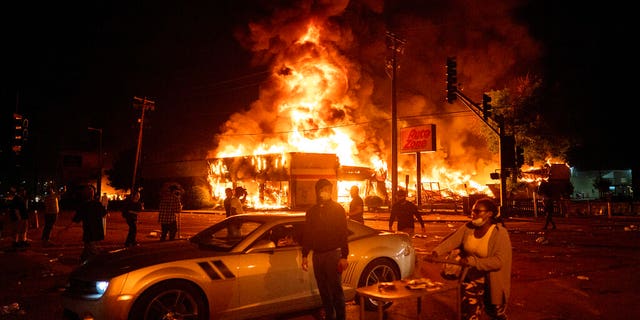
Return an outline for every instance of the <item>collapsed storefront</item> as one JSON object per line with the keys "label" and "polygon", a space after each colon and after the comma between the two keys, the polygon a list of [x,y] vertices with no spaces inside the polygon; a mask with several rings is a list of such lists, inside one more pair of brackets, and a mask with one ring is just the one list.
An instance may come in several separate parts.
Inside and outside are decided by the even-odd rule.
{"label": "collapsed storefront", "polygon": [[245,203],[249,208],[264,209],[304,209],[316,202],[314,186],[316,181],[323,178],[327,179],[334,183],[334,198],[343,203],[350,201],[348,190],[355,184],[360,188],[361,196],[374,206],[382,206],[387,200],[387,194],[385,184],[386,174],[365,167],[347,166],[341,166],[336,154],[291,152],[289,153],[220,158],[210,160],[208,177],[213,196],[217,198],[224,198],[224,188],[235,188],[239,186],[245,188],[247,192]]}

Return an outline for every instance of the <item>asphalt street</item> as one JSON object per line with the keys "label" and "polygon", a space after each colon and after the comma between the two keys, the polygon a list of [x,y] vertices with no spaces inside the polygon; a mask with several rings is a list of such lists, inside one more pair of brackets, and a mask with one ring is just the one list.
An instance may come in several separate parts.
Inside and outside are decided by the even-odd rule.
{"label": "asphalt street", "polygon": [[[640,247],[640,216],[634,216],[556,218],[558,230],[542,231],[543,217],[512,218],[507,223],[512,239],[514,254],[512,281],[512,294],[509,307],[511,318],[524,320],[555,319],[627,319],[640,318],[640,308],[637,304],[637,288],[640,284],[640,258],[638,254]],[[0,319],[63,319],[59,301],[68,273],[77,266],[81,249],[81,225],[75,224],[65,231],[73,213],[65,211],[60,215],[52,234],[53,247],[44,247],[39,240],[43,221],[40,217],[37,228],[34,224],[28,234],[32,245],[24,250],[14,250],[11,246],[12,239],[4,232],[0,245]],[[427,278],[439,280],[440,265],[425,262],[423,258],[441,239],[469,218],[461,214],[424,214],[427,233],[413,239],[419,259],[414,278]],[[456,315],[454,291],[431,296],[422,300],[420,319],[454,319]],[[180,237],[187,238],[224,217],[220,212],[187,212],[180,217]],[[122,248],[128,227],[118,212],[113,210],[108,217],[106,238],[101,248],[105,250]],[[141,214],[139,225],[138,239],[141,243],[158,241],[157,212],[149,211]],[[397,302],[385,312],[385,319],[416,319],[416,304],[413,300]],[[366,213],[366,224],[379,229],[388,229],[388,213]],[[276,318],[290,320],[314,320],[314,311],[298,315],[286,315]],[[359,307],[353,302],[348,302],[348,319],[359,319]],[[376,319],[376,312],[367,312],[364,319]]]}

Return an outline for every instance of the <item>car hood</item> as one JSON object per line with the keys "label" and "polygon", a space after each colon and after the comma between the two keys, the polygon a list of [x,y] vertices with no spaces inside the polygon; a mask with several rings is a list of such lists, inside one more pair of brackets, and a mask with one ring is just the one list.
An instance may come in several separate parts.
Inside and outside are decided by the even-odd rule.
{"label": "car hood", "polygon": [[177,240],[159,243],[147,244],[135,247],[115,250],[103,253],[91,259],[85,264],[80,266],[71,273],[71,277],[75,277],[96,279],[97,278],[106,279],[138,269],[153,265],[181,260],[193,259],[207,257],[225,255],[229,253],[202,249],[187,240]]}

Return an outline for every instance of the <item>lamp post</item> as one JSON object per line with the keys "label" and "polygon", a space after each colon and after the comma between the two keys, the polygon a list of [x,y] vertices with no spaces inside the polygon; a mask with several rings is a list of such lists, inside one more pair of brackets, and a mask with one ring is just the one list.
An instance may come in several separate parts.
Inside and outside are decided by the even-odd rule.
{"label": "lamp post", "polygon": [[99,133],[98,157],[99,172],[97,178],[97,188],[96,193],[98,198],[96,199],[99,199],[102,194],[101,190],[102,178],[103,165],[102,144],[102,128],[98,128],[88,127],[89,132],[90,131],[95,131]]}

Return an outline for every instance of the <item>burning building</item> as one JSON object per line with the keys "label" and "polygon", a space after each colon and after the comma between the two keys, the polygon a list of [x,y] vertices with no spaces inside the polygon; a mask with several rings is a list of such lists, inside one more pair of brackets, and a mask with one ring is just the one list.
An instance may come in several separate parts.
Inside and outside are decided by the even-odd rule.
{"label": "burning building", "polygon": [[[341,202],[350,202],[348,189],[355,184],[370,198],[376,197],[381,200],[386,197],[385,178],[377,179],[374,170],[363,167],[341,166],[338,158],[335,154],[317,153],[293,153],[270,154],[221,158],[209,160],[209,181],[213,189],[214,195],[219,198],[224,197],[224,188],[244,187],[247,192],[246,203],[247,207],[267,209],[272,208],[279,209],[283,208],[298,209],[307,208],[316,202],[316,198],[314,186],[318,179],[327,179],[338,186],[334,190],[334,197]],[[381,188],[376,181],[384,183]]]}
{"label": "burning building", "polygon": [[[388,168],[391,151],[391,117],[388,108],[388,79],[380,78],[380,73],[371,62],[373,57],[384,59],[388,48],[373,39],[359,38],[354,10],[365,10],[349,1],[319,2],[302,2],[288,8],[272,8],[271,15],[251,22],[238,36],[241,42],[255,54],[255,63],[269,65],[270,74],[260,87],[259,98],[244,110],[231,115],[216,136],[216,148],[209,152],[209,183],[214,197],[222,197],[224,187],[240,185],[247,188],[250,203],[255,206],[301,207],[315,200],[306,191],[314,179],[331,176],[338,184],[338,200],[347,201],[342,194],[343,188],[339,173],[360,167],[367,179],[357,180],[362,190],[385,201],[390,187],[386,172],[397,170],[399,177],[406,177],[405,186],[409,191],[424,190],[426,195],[464,196],[474,193],[493,194],[487,185],[491,183],[490,176],[499,166],[498,151],[491,152],[490,144],[481,131],[482,123],[479,119],[444,116],[430,117],[429,122],[439,126],[441,134],[434,151],[424,155],[421,167],[417,168],[414,154],[400,155],[396,168]],[[428,98],[430,94],[419,95],[403,89],[398,107],[399,111],[398,127],[407,127],[424,124],[424,118],[410,116],[417,114],[437,115],[444,111],[444,99]],[[472,70],[482,75],[481,84],[466,78],[467,88],[478,89],[491,84],[513,66],[503,65]],[[514,37],[522,44],[531,44],[518,35],[523,30],[510,27],[507,39]],[[413,65],[403,65],[403,76],[409,78]],[[384,24],[370,23],[369,27],[384,30]],[[513,50],[511,45],[504,45],[503,56]],[[421,181],[414,181],[418,170],[421,174]],[[437,73],[440,80],[436,83],[443,83],[444,74]],[[366,10],[378,11],[375,6]],[[488,75],[502,73],[492,78]]]}

